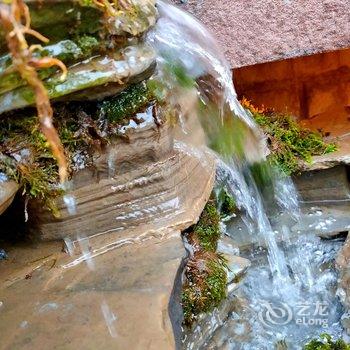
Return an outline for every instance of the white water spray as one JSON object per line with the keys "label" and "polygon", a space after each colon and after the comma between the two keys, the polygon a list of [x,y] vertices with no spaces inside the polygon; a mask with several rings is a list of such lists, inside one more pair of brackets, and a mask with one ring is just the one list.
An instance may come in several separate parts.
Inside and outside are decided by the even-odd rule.
{"label": "white water spray", "polygon": [[[248,151],[243,145],[243,152],[240,156],[223,154],[219,166],[226,175],[226,181],[239,206],[245,210],[252,233],[261,235],[269,249],[269,259],[271,270],[276,280],[277,285],[290,283],[289,273],[283,251],[279,248],[268,218],[265,211],[261,195],[249,170],[250,162],[257,160],[261,162],[264,158],[261,145],[261,133],[249,114],[245,111],[238,101],[232,80],[232,73],[229,66],[215,40],[208,32],[206,28],[191,16],[176,7],[160,0],[157,5],[161,16],[156,26],[149,34],[147,39],[150,45],[156,50],[160,80],[168,62],[178,62],[189,76],[195,80],[203,76],[209,76],[221,90],[220,95],[215,101],[219,112],[216,122],[225,128],[224,121],[228,106],[237,126],[243,122],[242,133],[246,134],[252,144]],[[293,191],[292,182],[276,180],[276,192],[279,196],[278,201],[282,206],[291,210],[296,210],[297,206],[296,196]],[[198,88],[199,101],[206,103],[208,97],[203,89]],[[176,85],[172,90],[174,96],[176,89]]]}

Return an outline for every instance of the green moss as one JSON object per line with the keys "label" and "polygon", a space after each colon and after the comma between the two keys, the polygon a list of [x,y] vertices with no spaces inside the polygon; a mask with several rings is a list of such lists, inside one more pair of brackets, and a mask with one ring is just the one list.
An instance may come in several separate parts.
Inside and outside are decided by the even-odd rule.
{"label": "green moss", "polygon": [[217,210],[216,205],[214,200],[210,200],[206,205],[199,219],[198,224],[194,225],[193,232],[198,238],[200,246],[207,251],[215,252],[217,248],[217,243],[220,236],[220,229],[219,225],[220,221],[220,216]]}
{"label": "green moss", "polygon": [[[50,148],[44,136],[41,132],[37,117],[27,110],[20,114],[14,113],[0,119],[0,171],[6,174],[9,178],[13,179],[21,186],[23,194],[31,198],[40,199],[50,209],[55,213],[54,198],[62,192],[58,188],[58,169]],[[106,129],[105,123],[100,123],[100,110],[96,103],[82,103],[59,104],[55,105],[54,123],[62,143],[72,172],[75,166],[74,156],[79,153],[84,155],[81,159],[86,167],[92,164],[92,155],[96,147],[102,147],[115,137],[117,128],[128,121],[128,117],[132,117],[148,100],[142,100],[142,104],[136,104],[141,98],[135,101],[135,93],[145,92],[145,84],[141,83],[140,86],[135,85],[132,89],[113,98],[114,105],[107,111],[110,121]]]}
{"label": "green moss", "polygon": [[184,317],[184,323],[188,326],[192,325],[196,318],[199,314],[211,311],[214,307],[218,306],[222,300],[227,296],[227,276],[226,269],[227,267],[225,259],[220,255],[207,252],[204,253],[200,252],[194,255],[190,260],[186,272],[187,282],[183,285],[182,302]]}
{"label": "green moss", "polygon": [[50,42],[56,42],[65,39],[74,37],[78,35],[87,35],[96,34],[104,30],[103,25],[101,21],[102,15],[100,11],[92,7],[80,6],[69,1],[60,1],[50,5],[42,5],[38,6],[34,1],[30,6],[29,4],[32,22],[32,28],[38,31],[43,35],[50,39]]}
{"label": "green moss", "polygon": [[298,172],[303,162],[310,163],[312,160],[312,156],[321,155],[332,152],[336,150],[335,144],[327,144],[320,133],[314,132],[300,126],[291,116],[280,114],[270,111],[261,112],[253,107],[248,109],[250,110],[255,120],[262,128],[267,135],[271,152],[269,159],[270,163],[279,168],[284,173],[288,175]]}
{"label": "green moss", "polygon": [[132,85],[124,91],[119,94],[115,97],[106,100],[101,103],[100,108],[101,113],[108,121],[113,122],[121,122],[124,118],[128,118],[139,112],[147,106],[151,101],[155,99],[152,93],[149,89],[146,83],[141,83],[136,85]]}
{"label": "green moss", "polygon": [[4,173],[10,178],[14,180],[20,185],[22,193],[30,198],[39,198],[50,211],[57,216],[57,209],[54,203],[54,198],[63,192],[57,187],[58,179],[58,171],[56,163],[52,155],[51,150],[42,133],[40,132],[36,116],[24,117],[26,118],[13,116],[11,119],[7,118],[0,121],[0,151],[3,156],[0,159],[0,171]]}
{"label": "green moss", "polygon": [[[57,165],[50,148],[44,136],[41,132],[36,116],[11,116],[11,118],[5,118],[0,120],[0,153],[4,156],[0,158],[0,171],[4,173],[19,184],[23,195],[33,198],[41,200],[46,207],[57,217],[57,210],[53,199],[64,192],[58,186],[59,181]],[[84,138],[80,138],[75,131],[79,129],[79,119],[75,120],[68,118],[57,118],[55,122],[56,126],[67,156],[69,160],[74,153],[79,149],[84,147],[87,148],[90,142],[87,133]]]}
{"label": "green moss", "polygon": [[96,37],[92,36],[84,35],[79,37],[78,36],[77,43],[79,47],[82,51],[84,56],[87,57],[91,56],[91,55],[98,50],[96,49],[100,47],[100,44]]}
{"label": "green moss", "polygon": [[220,213],[222,217],[226,217],[230,216],[235,213],[237,209],[235,201],[233,197],[229,194],[225,188],[222,188],[219,192],[217,196],[217,200]]}
{"label": "green moss", "polygon": [[210,311],[215,307],[226,297],[227,291],[227,261],[223,256],[216,251],[218,241],[220,237],[220,230],[219,226],[220,218],[214,199],[210,199],[203,211],[197,224],[191,227],[187,233],[188,242],[193,245],[194,253],[190,258],[186,266],[185,272],[186,280],[183,286],[182,299],[182,303],[184,315],[184,321],[185,325],[190,326],[196,319],[199,314]]}
{"label": "green moss", "polygon": [[306,350],[350,350],[350,344],[345,343],[342,339],[334,340],[333,339],[329,334],[323,333],[325,334],[321,334],[319,339],[314,339],[305,345],[303,349]]}

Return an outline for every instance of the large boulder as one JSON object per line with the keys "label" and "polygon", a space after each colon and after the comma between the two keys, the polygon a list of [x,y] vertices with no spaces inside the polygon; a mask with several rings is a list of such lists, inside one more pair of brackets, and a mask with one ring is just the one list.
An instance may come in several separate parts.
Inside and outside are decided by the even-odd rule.
{"label": "large boulder", "polygon": [[[181,263],[186,254],[180,232],[196,222],[211,193],[215,176],[215,161],[206,151],[200,152],[183,143],[175,141],[173,147],[171,128],[166,124],[158,130],[156,125],[151,121],[130,135],[129,144],[125,141],[111,147],[109,153],[114,161],[109,168],[107,154],[101,155],[100,164],[100,178],[87,170],[75,176],[77,212],[70,217],[62,203],[61,210],[62,216],[59,220],[46,213],[42,213],[39,206],[31,207],[32,211],[39,210],[36,218],[39,231],[43,239],[54,239],[66,237],[65,254],[55,242],[41,243],[40,249],[7,250],[12,260],[5,261],[0,276],[3,282],[0,287],[0,334],[8,334],[3,341],[4,348],[31,349],[45,344],[48,348],[57,349],[91,348],[140,349],[175,349],[181,337],[181,308],[178,299],[181,282]],[[112,170],[114,176],[108,176]]]}

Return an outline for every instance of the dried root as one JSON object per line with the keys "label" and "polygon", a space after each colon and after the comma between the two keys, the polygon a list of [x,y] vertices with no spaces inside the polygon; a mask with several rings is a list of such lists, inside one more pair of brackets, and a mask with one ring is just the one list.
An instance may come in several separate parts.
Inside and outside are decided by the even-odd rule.
{"label": "dried root", "polygon": [[65,79],[67,72],[65,65],[60,61],[54,58],[46,57],[38,59],[32,56],[33,51],[39,47],[38,45],[29,46],[24,35],[30,35],[47,44],[49,40],[34,30],[30,28],[31,21],[28,7],[23,0],[12,0],[11,5],[0,4],[0,22],[6,35],[6,39],[12,59],[13,67],[32,88],[34,91],[38,116],[42,132],[50,145],[53,154],[59,166],[59,174],[61,183],[67,182],[68,174],[68,168],[63,146],[60,140],[57,132],[52,123],[53,112],[47,91],[43,83],[38,76],[36,69],[58,66],[62,71],[62,75],[61,79]]}

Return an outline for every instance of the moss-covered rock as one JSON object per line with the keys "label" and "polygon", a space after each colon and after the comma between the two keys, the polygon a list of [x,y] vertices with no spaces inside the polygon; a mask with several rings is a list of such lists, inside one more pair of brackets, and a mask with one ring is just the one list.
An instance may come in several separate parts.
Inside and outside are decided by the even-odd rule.
{"label": "moss-covered rock", "polygon": [[[118,137],[118,129],[127,123],[138,112],[142,112],[154,101],[152,96],[147,89],[145,82],[133,86],[123,94],[113,97],[113,105],[108,108],[108,118],[104,116],[109,102],[105,101],[101,104],[95,103],[57,104],[55,107],[54,122],[70,165],[71,172],[92,165],[92,156],[94,152],[99,150],[113,138]],[[58,186],[58,168],[48,143],[42,133],[36,116],[30,111],[23,111],[19,113],[14,113],[0,119],[0,171],[19,184],[23,193],[31,198],[41,199],[54,214],[53,198],[62,193]]]}
{"label": "moss-covered rock", "polygon": [[[106,37],[110,35],[117,36],[127,37],[131,35],[136,36],[140,36],[155,23],[157,16],[157,11],[154,0],[128,0],[125,2],[128,6],[119,8],[112,11],[108,11],[108,4],[111,5],[115,2],[109,0],[105,2],[107,6],[97,6],[95,1],[75,0],[60,0],[42,1],[24,0],[29,7],[31,18],[31,28],[39,32],[50,40],[50,43],[55,43],[62,40],[70,39],[72,40],[83,35],[92,35],[100,37]],[[3,31],[0,26],[0,52],[6,52],[6,45]]]}
{"label": "moss-covered rock", "polygon": [[148,104],[155,99],[152,93],[148,88],[147,84],[144,81],[143,83],[131,85],[130,87],[123,91],[115,97],[110,98],[103,101],[100,105],[100,111],[101,115],[111,122],[121,122],[125,118],[129,118],[142,109]]}
{"label": "moss-covered rock", "polygon": [[206,205],[196,225],[193,226],[187,231],[186,236],[189,242],[193,246],[194,252],[188,261],[185,270],[186,281],[183,286],[182,297],[182,303],[184,315],[184,322],[187,326],[191,326],[200,313],[208,312],[220,304],[227,294],[227,262],[224,256],[217,252],[217,246],[220,235],[220,215],[216,207],[216,200],[210,199]]}
{"label": "moss-covered rock", "polygon": [[184,323],[190,327],[200,313],[209,312],[215,307],[219,305],[222,300],[227,296],[227,284],[226,261],[221,255],[205,251],[198,251],[188,261],[186,269],[186,278],[187,280],[183,287],[182,296],[182,301],[184,317]]}
{"label": "moss-covered rock", "polygon": [[314,339],[305,345],[303,349],[306,350],[350,350],[350,344],[345,343],[345,341],[341,339],[335,340],[329,334],[323,333],[325,334],[321,334],[319,339]]}
{"label": "moss-covered rock", "polygon": [[[75,42],[71,40],[63,40],[55,44],[44,47],[35,51],[33,55],[34,58],[39,59],[45,57],[51,57],[59,60],[68,65],[76,62],[90,56],[100,48],[100,44],[96,38],[91,36],[83,36]],[[13,90],[21,86],[26,85],[26,83],[20,76],[18,72],[13,72],[9,69],[12,63],[11,55],[7,54],[0,57],[0,94]],[[46,79],[57,71],[56,67],[51,68],[46,68],[38,71],[39,77],[42,79]]]}
{"label": "moss-covered rock", "polygon": [[[120,50],[109,57],[94,57],[79,64],[75,65],[68,69],[67,77],[63,82],[60,74],[56,74],[43,81],[48,93],[50,100],[91,100],[116,94],[122,91],[132,83],[136,83],[150,77],[154,70],[154,63],[155,57],[154,51],[145,45],[137,45]],[[35,94],[31,87],[27,86],[23,86],[0,95],[0,113],[35,105]]]}
{"label": "moss-covered rock", "polygon": [[289,115],[277,113],[271,110],[261,109],[256,108],[248,100],[244,99],[240,102],[251,113],[258,125],[260,125],[267,136],[271,153],[268,158],[271,164],[277,167],[284,173],[288,175],[299,171],[303,162],[310,163],[312,160],[312,156],[320,155],[332,152],[336,150],[336,145],[326,143],[320,133],[314,132],[302,127]]}
{"label": "moss-covered rock", "polygon": [[220,221],[220,216],[216,207],[216,204],[214,200],[210,200],[205,207],[201,215],[197,224],[193,228],[193,233],[198,239],[200,247],[204,250],[207,251],[215,252],[217,248],[217,243],[220,237],[220,229],[219,225]]}

